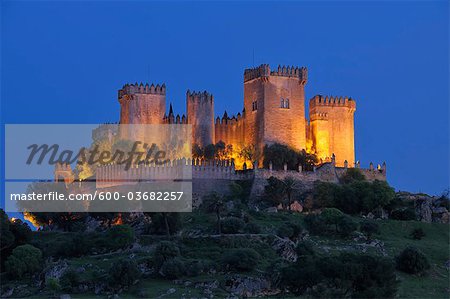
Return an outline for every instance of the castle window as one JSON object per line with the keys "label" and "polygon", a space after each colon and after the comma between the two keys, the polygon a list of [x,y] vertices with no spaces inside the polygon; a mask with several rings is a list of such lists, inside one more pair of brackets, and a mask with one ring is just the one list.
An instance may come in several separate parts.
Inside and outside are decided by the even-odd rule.
{"label": "castle window", "polygon": [[252,104],[252,111],[256,111],[257,109],[257,101],[253,101]]}
{"label": "castle window", "polygon": [[287,109],[291,108],[289,106],[289,99],[287,98],[285,99],[281,98],[280,101],[280,108]]}

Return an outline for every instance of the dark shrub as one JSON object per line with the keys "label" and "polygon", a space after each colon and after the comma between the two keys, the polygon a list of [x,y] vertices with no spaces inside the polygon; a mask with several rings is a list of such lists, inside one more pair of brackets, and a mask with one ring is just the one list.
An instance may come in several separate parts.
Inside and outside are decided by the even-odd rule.
{"label": "dark shrub", "polygon": [[161,267],[159,273],[161,276],[167,279],[176,279],[181,277],[185,274],[186,270],[186,268],[184,262],[179,258],[173,258],[164,262]]}
{"label": "dark shrub", "polygon": [[159,268],[163,265],[165,261],[172,259],[176,257],[180,256],[180,252],[179,247],[175,243],[168,241],[162,241],[156,246],[155,251],[153,257],[153,262],[156,267]]}
{"label": "dark shrub", "polygon": [[235,217],[229,217],[222,220],[222,233],[227,234],[234,234],[238,233],[244,229],[245,223],[244,221],[239,218]]}
{"label": "dark shrub", "polygon": [[425,255],[420,251],[417,248],[409,246],[409,247],[405,248],[396,259],[397,265],[397,269],[404,272],[411,274],[422,274],[431,267]]}
{"label": "dark shrub", "polygon": [[414,209],[410,208],[405,208],[407,209],[400,209],[392,211],[390,215],[390,218],[396,220],[408,221],[412,220],[416,220],[416,215]]}
{"label": "dark shrub", "polygon": [[108,236],[109,240],[110,240],[109,245],[111,249],[119,249],[127,247],[131,245],[134,240],[134,230],[128,225],[116,225],[111,228],[108,232]]}
{"label": "dark shrub", "polygon": [[295,263],[288,266],[282,269],[281,274],[281,286],[287,289],[291,292],[297,295],[303,294],[307,289],[312,287],[319,283],[323,279],[322,274],[319,270],[316,265],[316,261],[310,258],[305,259],[300,259]]}
{"label": "dark shrub", "polygon": [[35,273],[41,269],[42,265],[42,254],[41,250],[31,245],[22,245],[15,248],[12,253],[7,259],[5,263],[6,272],[13,278],[21,278],[27,275],[31,275]]}
{"label": "dark shrub", "polygon": [[127,288],[134,284],[139,278],[141,273],[136,264],[135,261],[128,259],[122,259],[117,262],[113,263],[109,272],[110,274],[109,278],[109,282],[112,288],[117,289],[123,288]]}
{"label": "dark shrub", "polygon": [[302,241],[297,244],[296,251],[298,257],[315,256],[315,248],[313,243],[309,241]]}
{"label": "dark shrub", "polygon": [[222,261],[227,266],[232,269],[239,271],[251,271],[256,267],[258,262],[260,258],[259,254],[253,249],[247,248],[240,248],[236,249],[232,249],[225,254]]}
{"label": "dark shrub", "polygon": [[307,255],[299,259],[294,263],[283,269],[283,277],[282,282],[287,289],[297,295],[304,294],[307,290],[307,296],[326,298],[331,297],[362,298],[390,298],[395,296],[397,284],[394,268],[392,261],[387,259],[366,255],[360,255],[344,253],[334,257],[324,257]]}
{"label": "dark shrub", "polygon": [[244,230],[246,233],[255,234],[259,234],[261,232],[261,228],[260,227],[257,223],[253,222],[250,222],[246,224]]}
{"label": "dark shrub", "polygon": [[348,237],[349,236],[358,229],[358,223],[351,218],[350,216],[345,215],[340,218],[339,219],[337,225],[339,234],[344,237]]}
{"label": "dark shrub", "polygon": [[60,281],[60,285],[62,286],[62,290],[70,292],[72,292],[77,288],[80,283],[80,277],[78,273],[72,269],[69,269],[62,275]]}
{"label": "dark shrub", "polygon": [[370,240],[374,234],[378,234],[379,232],[379,225],[373,221],[372,221],[367,220],[360,223],[360,229],[363,234]]}
{"label": "dark shrub", "polygon": [[326,223],[322,220],[320,216],[316,214],[310,214],[305,217],[304,221],[307,229],[312,235],[322,235],[326,233],[327,231],[327,227]]}
{"label": "dark shrub", "polygon": [[90,236],[85,234],[80,233],[76,233],[72,238],[69,245],[65,246],[65,254],[66,256],[77,257],[87,254],[93,249],[93,243],[90,239]]}
{"label": "dark shrub", "polygon": [[282,238],[288,238],[292,240],[294,240],[298,238],[302,231],[300,224],[292,222],[285,222],[278,228],[277,233],[277,235]]}
{"label": "dark shrub", "polygon": [[421,240],[424,236],[425,238],[425,233],[422,228],[417,228],[413,230],[410,235],[411,235],[412,238],[416,240]]}
{"label": "dark shrub", "polygon": [[186,262],[185,263],[186,271],[186,275],[190,277],[192,277],[200,275],[207,267],[207,265],[205,261],[201,260],[191,260]]}

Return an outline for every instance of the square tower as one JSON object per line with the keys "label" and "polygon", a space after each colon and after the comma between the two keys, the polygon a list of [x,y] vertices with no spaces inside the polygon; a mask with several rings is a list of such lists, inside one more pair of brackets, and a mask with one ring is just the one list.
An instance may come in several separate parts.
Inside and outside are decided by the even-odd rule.
{"label": "square tower", "polygon": [[244,73],[244,94],[245,122],[246,132],[244,138],[246,144],[252,144],[256,146],[261,150],[266,144],[279,143],[285,144],[297,150],[306,149],[306,135],[305,102],[304,87],[307,82],[307,69],[303,67],[299,67],[279,66],[277,70],[271,71],[269,65],[265,64],[258,67],[250,69],[246,69]]}

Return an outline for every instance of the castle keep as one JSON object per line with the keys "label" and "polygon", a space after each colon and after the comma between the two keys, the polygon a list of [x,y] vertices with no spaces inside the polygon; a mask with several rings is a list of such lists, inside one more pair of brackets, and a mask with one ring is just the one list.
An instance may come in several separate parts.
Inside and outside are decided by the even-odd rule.
{"label": "castle keep", "polygon": [[244,70],[244,97],[242,113],[230,116],[225,112],[222,117],[215,117],[213,95],[207,92],[192,92],[188,90],[186,94],[186,115],[175,116],[171,105],[166,114],[166,85],[125,84],[118,95],[121,108],[120,117],[120,124],[192,124],[193,143],[204,146],[222,141],[238,149],[250,145],[261,151],[265,144],[282,143],[296,149],[316,154],[321,161],[329,161],[334,154],[336,167],[353,166],[355,162],[354,139],[354,113],[357,105],[353,99],[345,97],[334,97],[317,95],[310,99],[308,119],[305,112],[305,93],[304,89],[308,79],[307,69],[303,67],[278,66],[276,70],[271,70],[270,65],[264,64],[258,67]]}

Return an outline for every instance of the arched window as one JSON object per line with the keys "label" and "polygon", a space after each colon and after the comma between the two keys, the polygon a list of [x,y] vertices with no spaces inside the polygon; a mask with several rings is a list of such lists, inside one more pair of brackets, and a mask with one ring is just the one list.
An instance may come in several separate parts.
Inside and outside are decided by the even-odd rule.
{"label": "arched window", "polygon": [[252,111],[256,111],[257,109],[257,101],[253,101],[252,104]]}
{"label": "arched window", "polygon": [[289,100],[287,97],[286,99],[282,98],[280,100],[280,108],[287,109],[289,109]]}

